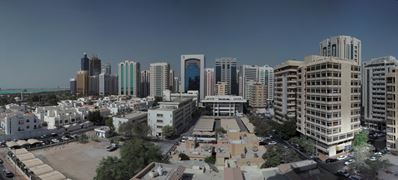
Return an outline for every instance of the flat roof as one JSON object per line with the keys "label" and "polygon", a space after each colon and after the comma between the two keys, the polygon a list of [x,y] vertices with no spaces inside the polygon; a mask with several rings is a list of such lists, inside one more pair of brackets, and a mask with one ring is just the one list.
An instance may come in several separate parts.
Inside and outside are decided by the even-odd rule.
{"label": "flat roof", "polygon": [[194,128],[194,131],[205,131],[209,132],[214,131],[214,122],[215,122],[214,118],[200,118],[196,124]]}
{"label": "flat roof", "polygon": [[42,164],[42,165],[35,166],[31,168],[30,167],[30,171],[32,171],[35,175],[39,176],[53,171],[53,168],[46,164]]}
{"label": "flat roof", "polygon": [[64,175],[58,171],[51,171],[51,172],[44,174],[40,175],[39,178],[41,178],[43,180],[63,180],[67,178]]}
{"label": "flat roof", "polygon": [[29,151],[24,148],[19,148],[21,149],[16,149],[12,151],[15,155],[19,155],[29,153],[27,152]]}
{"label": "flat roof", "polygon": [[[175,165],[160,163],[153,162],[144,168],[132,178],[130,179],[133,180],[176,180],[181,179],[184,173],[186,167],[180,166]],[[160,169],[164,170],[162,175],[153,176],[155,173],[156,175]]]}
{"label": "flat roof", "polygon": [[114,118],[120,118],[131,119],[139,117],[145,115],[147,115],[147,112],[136,111],[134,112],[122,115],[117,116]]}
{"label": "flat roof", "polygon": [[240,132],[240,128],[238,124],[237,123],[235,118],[222,118],[221,120],[220,118],[221,126],[221,127],[227,131],[235,131]]}
{"label": "flat roof", "polygon": [[239,118],[241,119],[243,123],[246,127],[250,133],[254,133],[254,128],[255,128],[253,124],[251,123],[250,123],[249,119],[245,116]]}
{"label": "flat roof", "polygon": [[224,171],[224,179],[227,180],[244,180],[242,173],[242,171],[238,168],[225,168]]}
{"label": "flat roof", "polygon": [[32,159],[22,161],[22,163],[24,163],[26,167],[30,168],[33,167],[40,165],[43,165],[44,164],[40,159],[36,158]]}
{"label": "flat roof", "polygon": [[16,155],[16,157],[21,161],[26,161],[24,160],[34,159],[35,157],[32,153],[28,152],[24,154]]}

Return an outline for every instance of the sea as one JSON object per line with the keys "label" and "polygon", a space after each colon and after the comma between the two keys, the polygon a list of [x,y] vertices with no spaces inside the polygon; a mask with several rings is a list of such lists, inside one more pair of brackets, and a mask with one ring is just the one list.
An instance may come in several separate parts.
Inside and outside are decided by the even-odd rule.
{"label": "sea", "polygon": [[46,92],[50,92],[63,91],[68,89],[60,88],[35,88],[17,89],[1,89],[0,87],[0,95],[16,94],[20,94],[21,92],[26,93],[37,93]]}

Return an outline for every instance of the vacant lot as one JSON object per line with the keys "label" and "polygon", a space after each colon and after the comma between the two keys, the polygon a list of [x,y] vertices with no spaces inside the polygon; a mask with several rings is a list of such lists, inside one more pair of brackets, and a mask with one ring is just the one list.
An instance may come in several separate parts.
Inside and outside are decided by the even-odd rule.
{"label": "vacant lot", "polygon": [[119,150],[112,152],[108,152],[105,148],[107,143],[94,142],[90,142],[86,144],[82,144],[75,142],[67,144],[40,150],[32,151],[36,156],[36,157],[41,159],[41,160],[62,173],[69,178],[80,180],[86,180],[93,179],[96,173],[95,171],[97,166],[103,157],[110,156],[119,156]]}

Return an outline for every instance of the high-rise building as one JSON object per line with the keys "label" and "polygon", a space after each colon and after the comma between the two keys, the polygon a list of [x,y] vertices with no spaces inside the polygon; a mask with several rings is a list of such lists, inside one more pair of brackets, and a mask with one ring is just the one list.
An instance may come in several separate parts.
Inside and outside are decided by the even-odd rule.
{"label": "high-rise building", "polygon": [[237,62],[236,58],[229,58],[223,57],[225,58],[220,58],[216,59],[216,67],[215,71],[216,75],[216,83],[221,82],[225,82],[227,83],[226,90],[226,94],[229,95],[238,95],[239,87],[238,89],[237,75],[237,71],[236,66]]}
{"label": "high-rise building", "polygon": [[94,76],[89,76],[89,95],[91,95],[95,96],[99,94],[99,75],[92,75]]}
{"label": "high-rise building", "polygon": [[206,68],[205,71],[205,91],[204,96],[211,96],[215,95],[215,75],[214,68]]}
{"label": "high-rise building", "polygon": [[241,81],[239,89],[239,96],[241,96],[245,99],[249,99],[249,85],[250,87],[249,81],[258,82],[258,75],[259,69],[257,65],[241,65],[239,73]]}
{"label": "high-rise building", "polygon": [[355,37],[347,36],[339,35],[341,36],[336,36],[328,38],[324,40],[320,43],[320,55],[323,56],[329,56],[336,57],[342,59],[347,59],[352,60],[358,63],[361,63],[361,41]]}
{"label": "high-rise building", "polygon": [[72,94],[76,94],[76,82],[75,78],[71,78],[70,81],[70,93]]}
{"label": "high-rise building", "polygon": [[174,87],[173,92],[177,92],[175,93],[180,92],[180,82],[179,77],[174,77],[173,82],[174,86],[173,89]]}
{"label": "high-rise building", "polygon": [[355,133],[360,131],[360,67],[358,61],[351,61],[334,57],[316,56],[306,56],[303,65],[298,68],[297,75],[297,131],[306,136],[316,141],[316,146],[317,152],[329,156],[334,156],[347,150],[351,149],[351,143]]}
{"label": "high-rise building", "polygon": [[183,88],[182,92],[186,92],[189,90],[198,90],[200,94],[200,99],[204,99],[204,69],[205,59],[204,55],[198,54],[196,55],[181,55],[181,76],[180,74],[181,82],[181,88]]}
{"label": "high-rise building", "polygon": [[274,68],[267,65],[265,65],[259,67],[258,78],[258,82],[267,86],[267,100],[268,102],[272,102],[274,99]]}
{"label": "high-rise building", "polygon": [[174,70],[171,69],[169,75],[169,90],[172,92],[178,92],[173,90],[175,89],[174,86],[175,88],[174,79],[175,75]]}
{"label": "high-rise building", "polygon": [[112,71],[111,70],[111,65],[108,63],[104,63],[106,64],[102,64],[101,74],[102,73],[110,75]]}
{"label": "high-rise building", "polygon": [[99,76],[99,95],[104,96],[110,95],[117,94],[117,77],[113,75],[111,75],[111,65],[109,64],[103,64],[101,73]]}
{"label": "high-rise building", "polygon": [[289,119],[296,119],[296,114],[297,82],[297,73],[299,66],[301,66],[303,62],[301,61],[289,60],[276,66],[274,70],[275,87],[274,98],[274,120],[278,122],[283,122]]}
{"label": "high-rise building", "polygon": [[362,72],[362,110],[364,123],[365,127],[375,130],[380,131],[385,130],[386,116],[386,98],[385,100],[386,92],[386,76],[391,70],[398,66],[398,60],[392,56],[383,57],[375,58],[363,63],[361,68]]}
{"label": "high-rise building", "polygon": [[248,95],[249,105],[250,107],[255,108],[265,108],[267,104],[267,86],[261,83],[252,81],[249,81]]}
{"label": "high-rise building", "polygon": [[225,82],[218,82],[216,85],[216,95],[219,96],[223,96],[227,94],[227,88],[228,84]]}
{"label": "high-rise building", "polygon": [[76,94],[79,96],[86,96],[88,95],[89,85],[89,78],[88,71],[78,71],[75,78],[76,80]]}
{"label": "high-rise building", "polygon": [[155,97],[163,97],[163,91],[169,88],[169,78],[170,66],[169,64],[164,62],[159,62],[161,63],[154,63],[150,64],[150,96]]}
{"label": "high-rise building", "polygon": [[89,75],[92,76],[98,76],[101,72],[101,60],[96,56],[92,56],[89,61]]}
{"label": "high-rise building", "polygon": [[150,71],[148,70],[144,70],[142,71],[141,72],[141,97],[146,97],[150,95]]}
{"label": "high-rise building", "polygon": [[386,76],[386,134],[387,132],[386,141],[386,145],[388,149],[389,147],[391,151],[397,152],[398,150],[398,146],[397,142],[398,138],[398,117],[395,112],[398,112],[398,106],[396,97],[398,97],[398,68],[393,68]]}
{"label": "high-rise building", "polygon": [[140,90],[141,80],[140,75],[141,77],[140,64],[140,63],[133,61],[125,60],[127,61],[123,61],[118,64],[118,86],[119,84],[118,90],[118,94],[121,95],[140,97],[139,90]]}
{"label": "high-rise building", "polygon": [[89,71],[89,58],[88,58],[86,53],[84,53],[84,55],[81,59],[81,69],[79,70],[84,71]]}

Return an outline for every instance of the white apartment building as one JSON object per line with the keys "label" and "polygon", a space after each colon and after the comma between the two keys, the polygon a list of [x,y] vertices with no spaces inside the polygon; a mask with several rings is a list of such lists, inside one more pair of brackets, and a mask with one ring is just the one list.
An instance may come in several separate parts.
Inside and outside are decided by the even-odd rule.
{"label": "white apartment building", "polygon": [[242,65],[240,68],[239,74],[241,82],[239,85],[239,95],[246,99],[250,98],[249,97],[249,81],[252,81],[257,82],[258,80],[258,66],[256,65]]}
{"label": "white apartment building", "polygon": [[169,89],[169,79],[170,65],[167,63],[153,63],[151,64],[150,65],[150,96],[155,97],[161,97],[164,95],[162,94],[164,90]]}
{"label": "white apartment building", "polygon": [[212,115],[215,116],[235,116],[239,115],[243,113],[243,105],[248,102],[247,101],[247,100],[240,96],[224,95],[222,95],[217,96],[206,96],[204,100],[201,100],[205,107],[206,106],[211,108],[212,110]]}
{"label": "white apartment building", "polygon": [[0,114],[0,122],[1,127],[5,132],[6,135],[14,135],[23,132],[36,130],[41,128],[42,123],[34,114],[30,113],[26,113],[17,111],[18,112],[14,112],[4,113]]}
{"label": "white apartment building", "polygon": [[112,118],[113,122],[113,126],[115,127],[116,132],[120,132],[119,131],[120,126],[124,123],[131,122],[138,123],[142,123],[147,122],[147,113],[145,112],[136,111],[134,112],[133,112],[126,114],[119,115]]}
{"label": "white apartment building", "polygon": [[387,132],[386,141],[386,146],[391,150],[397,152],[398,150],[398,146],[397,142],[398,138],[398,106],[397,102],[398,94],[398,68],[391,69],[391,72],[386,75],[386,134]]}
{"label": "white apartment building", "polygon": [[360,130],[360,68],[358,62],[345,59],[341,59],[333,57],[315,56],[309,56],[305,58],[304,64],[297,70],[297,130],[302,134],[315,140],[318,152],[330,156],[334,156],[351,148],[351,142],[355,133]]}
{"label": "white apartment building", "polygon": [[168,102],[159,102],[159,108],[153,109],[148,110],[148,124],[151,129],[152,136],[162,137],[162,128],[168,125],[175,128],[177,134],[182,133],[184,129],[187,129],[191,125],[192,115],[195,109],[195,104],[191,99],[188,98],[184,99],[179,99],[174,101]]}
{"label": "white apartment building", "polygon": [[269,66],[270,65],[259,66],[258,78],[258,82],[262,84],[267,86],[267,100],[268,102],[273,101],[274,97],[274,68]]}
{"label": "white apartment building", "polygon": [[210,96],[215,94],[215,73],[214,68],[206,68],[205,71],[205,94],[203,95],[207,96]]}
{"label": "white apartment building", "polygon": [[65,126],[66,125],[71,125],[77,123],[85,122],[87,120],[89,111],[88,108],[82,107],[76,107],[56,106],[47,106],[43,107],[37,107],[34,113],[40,120],[47,123],[47,128],[49,129],[53,129]]}
{"label": "white apartment building", "polygon": [[327,56],[336,57],[342,59],[347,59],[352,60],[359,64],[361,63],[361,41],[355,37],[340,35],[328,38],[320,42],[320,55],[323,56]]}
{"label": "white apartment building", "polygon": [[391,70],[398,66],[398,61],[395,57],[391,56],[386,56],[372,59],[362,64],[362,71],[361,75],[362,79],[362,107],[364,126],[374,130],[383,131],[386,127],[385,122],[386,124],[386,76]]}
{"label": "white apartment building", "polygon": [[281,64],[276,66],[274,70],[274,114],[275,114],[273,119],[278,122],[283,122],[289,119],[296,119],[296,106],[297,92],[297,71],[299,67],[303,64],[303,61],[289,60]]}

